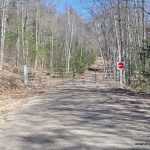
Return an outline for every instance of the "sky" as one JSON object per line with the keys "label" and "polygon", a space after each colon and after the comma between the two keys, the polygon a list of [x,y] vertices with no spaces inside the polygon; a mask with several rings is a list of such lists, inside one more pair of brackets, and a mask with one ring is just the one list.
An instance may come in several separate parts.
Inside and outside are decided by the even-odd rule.
{"label": "sky", "polygon": [[[73,7],[76,11],[84,16],[88,15],[87,14],[87,12],[82,5],[81,6],[80,0],[45,0],[48,1],[55,1],[57,5],[57,9],[58,13],[59,13],[63,12],[66,5],[68,4]],[[144,1],[150,3],[150,0],[146,0]]]}
{"label": "sky", "polygon": [[70,5],[78,11],[81,11],[81,5],[78,0],[56,0],[56,1],[58,4],[58,11],[61,12],[64,10],[65,5],[69,4]]}
{"label": "sky", "polygon": [[81,0],[53,0],[55,1],[57,5],[57,9],[58,13],[60,13],[64,11],[65,6],[69,4],[71,6],[79,13],[84,14],[82,15],[86,15],[85,9],[83,7],[79,1]]}

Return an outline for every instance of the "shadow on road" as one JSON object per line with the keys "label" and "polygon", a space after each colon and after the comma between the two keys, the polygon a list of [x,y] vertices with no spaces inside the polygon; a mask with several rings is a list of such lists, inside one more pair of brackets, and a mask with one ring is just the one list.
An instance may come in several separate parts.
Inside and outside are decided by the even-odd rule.
{"label": "shadow on road", "polygon": [[21,150],[31,149],[58,150],[116,150],[150,150],[150,102],[138,99],[131,98],[134,94],[127,98],[128,93],[124,93],[124,90],[120,89],[101,89],[81,88],[79,89],[67,89],[59,91],[55,91],[48,93],[44,94],[32,105],[21,112],[20,115],[25,116],[23,122],[27,123],[27,127],[25,131],[28,135],[15,135],[21,140],[22,144]]}
{"label": "shadow on road", "polygon": [[111,89],[107,90],[107,92],[114,93],[118,95],[132,96],[140,97],[150,99],[150,94],[149,94],[142,92],[138,92],[127,89],[117,88],[109,88]]}

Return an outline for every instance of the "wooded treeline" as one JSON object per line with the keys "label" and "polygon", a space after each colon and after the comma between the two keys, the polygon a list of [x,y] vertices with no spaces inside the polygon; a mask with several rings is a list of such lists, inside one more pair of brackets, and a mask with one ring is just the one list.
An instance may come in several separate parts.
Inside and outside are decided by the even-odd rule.
{"label": "wooded treeline", "polygon": [[56,10],[57,7],[54,2],[47,3],[43,0],[0,0],[0,37],[1,35],[0,44],[0,70],[2,70],[4,62],[6,63],[10,63],[16,66],[28,65],[28,66],[36,68],[46,68],[50,70],[62,68],[68,73],[72,68],[78,72],[83,72],[86,66],[96,60],[96,48],[94,44],[90,38],[92,33],[88,23],[84,21],[80,15],[70,6],[66,4],[66,10],[59,15]]}
{"label": "wooded treeline", "polygon": [[[81,2],[85,7],[89,14],[89,18],[91,22],[95,29],[94,30],[96,36],[99,43],[99,50],[104,61],[106,68],[112,68],[116,67],[114,71],[118,74],[118,78],[122,78],[122,83],[132,85],[141,89],[145,89],[150,91],[150,2],[145,0],[99,0],[89,1],[85,0],[81,0]],[[116,66],[119,61],[124,62],[125,66],[124,70],[119,73]]]}
{"label": "wooded treeline", "polygon": [[[4,62],[12,64],[17,67],[26,64],[31,67],[37,68],[39,67],[44,69],[46,68],[50,70],[57,69],[57,70],[62,69],[67,73],[71,70],[82,73],[88,65],[94,62],[97,56],[101,56],[103,60],[106,69],[111,68],[118,79],[122,79],[123,84],[133,84],[134,87],[139,87],[143,89],[149,89],[146,87],[150,87],[150,2],[145,0],[79,0],[84,9],[83,10],[84,17],[67,4],[63,13],[58,14],[56,4],[52,1],[48,3],[44,0],[0,0],[0,70],[2,70]],[[116,66],[118,61],[123,61],[125,65],[124,70],[119,74]]]}

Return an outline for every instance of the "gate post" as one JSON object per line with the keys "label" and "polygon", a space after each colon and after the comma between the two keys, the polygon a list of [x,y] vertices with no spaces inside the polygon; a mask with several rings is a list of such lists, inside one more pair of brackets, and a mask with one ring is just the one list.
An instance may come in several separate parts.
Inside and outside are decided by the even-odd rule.
{"label": "gate post", "polygon": [[27,65],[24,65],[24,87],[27,87],[28,81],[28,70]]}

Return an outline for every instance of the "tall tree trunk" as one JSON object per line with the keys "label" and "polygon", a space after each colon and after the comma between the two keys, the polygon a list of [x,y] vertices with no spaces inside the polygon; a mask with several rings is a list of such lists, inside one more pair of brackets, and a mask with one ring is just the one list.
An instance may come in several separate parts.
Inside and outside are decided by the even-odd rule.
{"label": "tall tree trunk", "polygon": [[34,68],[37,68],[38,58],[38,48],[39,50],[38,43],[38,24],[39,14],[38,1],[36,4],[36,30],[35,28],[36,36],[36,50],[35,63]]}
{"label": "tall tree trunk", "polygon": [[54,51],[54,39],[53,30],[53,26],[52,29],[52,33],[51,46],[51,56],[50,69],[53,70],[53,65]]}
{"label": "tall tree trunk", "polygon": [[3,67],[4,55],[5,42],[5,38],[6,26],[7,14],[7,10],[8,0],[2,0],[2,12],[1,27],[1,38],[0,42],[1,40],[0,47],[0,71],[1,71]]}
{"label": "tall tree trunk", "polygon": [[[122,60],[122,34],[121,19],[121,14],[120,7],[121,5],[120,0],[118,0],[118,26],[116,21],[115,25],[116,23],[116,35],[117,39],[118,51],[119,62],[123,61]],[[120,77],[120,83],[122,86],[123,82],[123,71],[122,68],[119,72],[120,74],[119,79]]]}
{"label": "tall tree trunk", "polygon": [[70,37],[70,28],[71,22],[70,18],[71,20],[70,15],[69,5],[68,3],[67,14],[67,21],[66,34],[66,73],[69,72],[70,68],[70,45],[69,47],[70,43],[69,45]]}
{"label": "tall tree trunk", "polygon": [[16,68],[18,66],[21,61],[19,60],[21,59],[20,56],[20,49],[21,51],[20,47],[21,49],[20,41],[21,43],[21,39],[22,35],[20,38],[20,20],[21,22],[20,17],[19,8],[19,4],[17,4],[17,11],[16,9],[17,15],[17,35],[16,48]]}
{"label": "tall tree trunk", "polygon": [[25,47],[24,34],[24,5],[22,0],[21,9],[21,35],[22,49],[22,64],[25,64]]}

